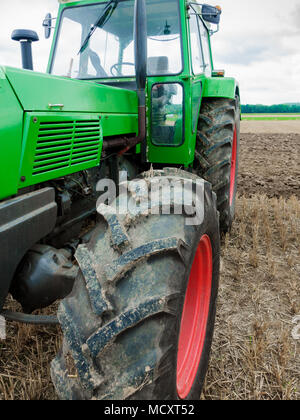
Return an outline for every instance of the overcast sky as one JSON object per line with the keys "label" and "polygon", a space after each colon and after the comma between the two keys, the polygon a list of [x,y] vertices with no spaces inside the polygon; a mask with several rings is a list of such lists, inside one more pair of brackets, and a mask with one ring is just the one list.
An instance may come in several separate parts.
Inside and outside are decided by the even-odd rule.
{"label": "overcast sky", "polygon": [[[259,103],[270,104],[288,102],[300,102],[300,0],[216,0],[222,7],[223,11],[220,32],[213,37],[213,44],[215,67],[226,70],[226,75],[235,77],[239,80],[242,98],[242,102],[254,104]],[[35,70],[46,71],[47,59],[51,45],[51,39],[45,41],[41,24],[46,13],[51,12],[55,17],[58,5],[57,0],[12,0],[8,1],[0,0],[0,64],[21,67],[20,50],[18,43],[11,41],[10,36],[13,29],[20,28],[37,30],[41,41],[33,45],[33,53]]]}

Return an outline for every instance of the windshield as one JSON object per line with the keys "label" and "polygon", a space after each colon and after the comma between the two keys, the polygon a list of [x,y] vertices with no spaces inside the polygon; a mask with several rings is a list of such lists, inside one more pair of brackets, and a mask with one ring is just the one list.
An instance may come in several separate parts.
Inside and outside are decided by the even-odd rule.
{"label": "windshield", "polygon": [[[135,77],[133,32],[134,12],[134,0],[122,0],[77,7],[67,8],[63,11],[51,69],[51,74],[81,79]],[[148,59],[148,75],[166,75],[179,74],[182,70],[181,36],[179,6],[178,0],[147,0]]]}

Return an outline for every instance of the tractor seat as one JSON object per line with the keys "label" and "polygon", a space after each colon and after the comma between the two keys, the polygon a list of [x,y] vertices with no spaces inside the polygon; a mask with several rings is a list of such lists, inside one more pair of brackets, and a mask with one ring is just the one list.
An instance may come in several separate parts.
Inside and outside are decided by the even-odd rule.
{"label": "tractor seat", "polygon": [[148,74],[151,75],[163,75],[168,74],[169,70],[169,60],[167,56],[161,56],[157,57],[149,57],[148,60]]}

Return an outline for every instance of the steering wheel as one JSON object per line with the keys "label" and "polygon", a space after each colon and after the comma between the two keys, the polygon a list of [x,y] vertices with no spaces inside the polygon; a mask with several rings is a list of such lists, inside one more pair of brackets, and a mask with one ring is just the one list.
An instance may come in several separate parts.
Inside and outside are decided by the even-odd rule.
{"label": "steering wheel", "polygon": [[114,72],[115,69],[118,73],[119,71],[118,67],[123,66],[121,65],[126,65],[133,66],[134,68],[135,64],[134,63],[126,62],[120,62],[115,64],[111,67],[110,72],[112,75],[112,76],[116,77],[120,75],[119,74],[115,75]]}

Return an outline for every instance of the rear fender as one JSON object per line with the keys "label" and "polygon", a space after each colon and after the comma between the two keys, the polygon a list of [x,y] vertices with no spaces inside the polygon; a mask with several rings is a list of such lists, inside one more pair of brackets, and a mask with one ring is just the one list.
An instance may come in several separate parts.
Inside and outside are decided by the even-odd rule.
{"label": "rear fender", "polygon": [[239,95],[239,87],[238,83],[234,78],[216,77],[206,78],[204,85],[203,97],[210,98],[224,98],[235,99],[236,95],[240,96]]}

